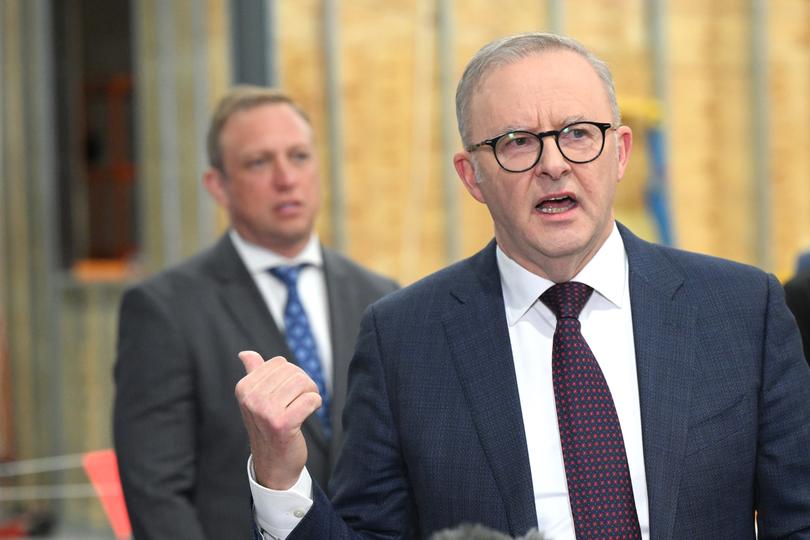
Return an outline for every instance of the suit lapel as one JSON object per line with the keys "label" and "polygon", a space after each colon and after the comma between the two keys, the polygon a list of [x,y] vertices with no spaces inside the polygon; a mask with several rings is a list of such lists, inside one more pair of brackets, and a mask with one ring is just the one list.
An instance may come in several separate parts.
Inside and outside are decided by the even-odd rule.
{"label": "suit lapel", "polygon": [[696,308],[675,296],[684,279],[678,269],[671,265],[660,249],[640,240],[620,226],[629,262],[630,274],[629,279],[642,425],[645,464],[648,494],[651,537],[667,540],[672,538],[682,466],[685,455],[687,436],[687,426],[696,337]]}
{"label": "suit lapel", "polygon": [[323,249],[324,271],[329,304],[329,315],[333,365],[332,396],[332,446],[330,454],[333,467],[339,453],[339,443],[342,439],[342,419],[338,411],[343,411],[347,389],[347,378],[348,364],[353,355],[357,333],[357,329],[352,318],[345,315],[360,312],[360,307],[356,305],[358,296],[354,290],[354,281],[347,278],[345,267],[337,256],[327,249]]}
{"label": "suit lapel", "polygon": [[246,334],[246,347],[253,347],[265,357],[289,354],[285,339],[275,323],[255,283],[226,234],[214,248],[212,272],[219,285],[219,296],[225,312],[237,321],[238,325]]}
{"label": "suit lapel", "polygon": [[520,534],[537,525],[532,482],[519,396],[495,254],[495,243],[491,242],[484,250],[468,261],[472,270],[466,279],[462,279],[452,293],[458,302],[444,315],[443,322],[460,382],[481,443],[505,505],[512,534]]}
{"label": "suit lapel", "polygon": [[[246,334],[246,348],[252,347],[265,358],[280,355],[294,362],[294,357],[290,351],[284,336],[275,323],[253,279],[226,234],[214,248],[213,272],[220,285],[220,297],[225,311],[236,320],[238,325]],[[303,424],[303,429],[309,436],[309,440],[314,441],[322,447],[326,446],[326,438],[319,421],[314,415]]]}

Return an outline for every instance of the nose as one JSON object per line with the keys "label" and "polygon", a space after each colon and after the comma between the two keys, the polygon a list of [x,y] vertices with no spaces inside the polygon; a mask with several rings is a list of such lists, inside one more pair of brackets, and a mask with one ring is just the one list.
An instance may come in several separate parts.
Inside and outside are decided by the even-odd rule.
{"label": "nose", "polygon": [[571,169],[571,164],[564,157],[558,147],[553,137],[548,137],[543,140],[542,150],[539,161],[534,168],[534,174],[538,176],[546,175],[555,180],[560,178]]}
{"label": "nose", "polygon": [[279,159],[274,164],[272,172],[272,182],[280,189],[290,188],[295,182],[295,175],[293,166],[287,159]]}

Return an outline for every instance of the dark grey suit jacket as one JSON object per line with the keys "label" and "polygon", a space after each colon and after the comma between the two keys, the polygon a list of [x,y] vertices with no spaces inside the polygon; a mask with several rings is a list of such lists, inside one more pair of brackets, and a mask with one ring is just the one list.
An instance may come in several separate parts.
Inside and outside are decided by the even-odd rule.
{"label": "dark grey suit jacket", "polygon": [[[136,539],[201,539],[248,538],[252,527],[249,488],[246,475],[248,441],[234,393],[235,384],[245,373],[236,353],[250,348],[268,358],[279,354],[295,361],[252,279],[226,234],[215,246],[173,269],[167,270],[126,291],[121,304],[117,356],[114,373],[116,385],[113,429],[123,488]],[[371,303],[397,287],[394,282],[370,272],[326,248],[322,251],[328,297],[334,368],[332,407],[334,435],[329,443],[314,416],[303,426],[309,449],[308,467],[325,486],[343,436],[340,417],[345,399],[348,366],[354,347],[363,310]]]}
{"label": "dark grey suit jacket", "polygon": [[[629,261],[629,280],[649,504],[650,532],[652,540],[754,539],[754,509],[759,511],[759,538],[810,539],[810,370],[803,359],[799,335],[776,278],[752,267],[648,244],[620,227]],[[431,532],[468,521],[518,536],[537,525],[533,485],[494,243],[478,254],[375,303],[364,318],[349,376],[349,391],[344,417],[344,447],[332,478],[333,506],[316,485],[314,505],[288,539],[427,538]]]}

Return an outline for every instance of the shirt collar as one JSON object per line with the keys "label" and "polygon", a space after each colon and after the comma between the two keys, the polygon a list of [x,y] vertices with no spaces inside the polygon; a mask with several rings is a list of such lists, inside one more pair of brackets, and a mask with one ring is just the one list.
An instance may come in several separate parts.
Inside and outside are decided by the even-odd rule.
{"label": "shirt collar", "polygon": [[321,268],[323,264],[322,253],[317,235],[313,234],[304,248],[299,254],[292,258],[286,257],[265,248],[249,242],[239,235],[235,230],[231,228],[229,235],[238,253],[251,274],[260,274],[273,267],[282,266],[306,264]]}
{"label": "shirt collar", "polygon": [[[614,221],[610,235],[594,256],[572,280],[584,283],[592,287],[595,291],[617,307],[621,307],[627,282],[627,261],[622,238]],[[505,254],[498,245],[496,252],[496,257],[501,279],[506,307],[507,322],[510,326],[516,323],[535,303],[538,298],[555,283],[535,274],[524,268]]]}

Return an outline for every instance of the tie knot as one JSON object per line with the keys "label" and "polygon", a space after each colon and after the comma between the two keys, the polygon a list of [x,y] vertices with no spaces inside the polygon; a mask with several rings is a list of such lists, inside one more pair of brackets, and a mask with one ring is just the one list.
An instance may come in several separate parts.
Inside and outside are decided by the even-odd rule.
{"label": "tie knot", "polygon": [[270,273],[284,283],[289,288],[296,288],[298,277],[300,272],[306,264],[299,264],[301,265],[278,266],[270,269]]}
{"label": "tie knot", "polygon": [[564,282],[551,287],[540,296],[541,301],[553,311],[558,319],[567,318],[578,318],[579,314],[592,293],[593,289],[588,285],[578,282]]}

